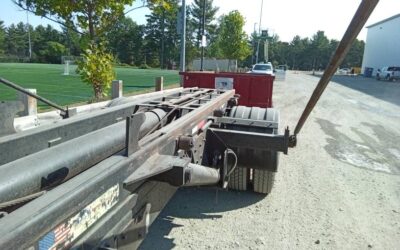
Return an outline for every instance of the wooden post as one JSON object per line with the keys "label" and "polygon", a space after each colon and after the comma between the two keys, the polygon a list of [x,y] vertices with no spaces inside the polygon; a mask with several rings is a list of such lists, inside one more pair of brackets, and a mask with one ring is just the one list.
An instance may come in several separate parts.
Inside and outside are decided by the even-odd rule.
{"label": "wooden post", "polygon": [[[19,92],[18,93],[18,99],[23,103],[24,109],[24,110],[19,113],[22,116],[36,115],[37,113],[37,100],[34,98],[23,93]],[[27,89],[27,91],[28,91],[35,94],[37,93],[36,89]]]}
{"label": "wooden post", "polygon": [[155,80],[155,91],[162,91],[163,89],[163,77],[156,77]]}
{"label": "wooden post", "polygon": [[121,80],[115,80],[113,81],[112,82],[112,92],[111,90],[112,99],[121,98],[123,95],[123,81]]}

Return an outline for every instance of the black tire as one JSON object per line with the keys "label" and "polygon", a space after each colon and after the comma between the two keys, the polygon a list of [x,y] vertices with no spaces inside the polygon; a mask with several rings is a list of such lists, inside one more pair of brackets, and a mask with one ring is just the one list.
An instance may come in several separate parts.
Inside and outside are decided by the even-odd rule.
{"label": "black tire", "polygon": [[254,192],[265,194],[269,194],[272,190],[275,178],[276,173],[271,171],[265,170],[254,169],[253,172],[253,188]]}
{"label": "black tire", "polygon": [[[242,168],[238,166],[237,166],[230,176],[230,178],[228,184],[228,188],[234,190],[243,191],[247,190],[248,185],[250,180],[249,172],[247,168]],[[247,119],[249,117],[250,113],[250,108],[243,106],[236,106],[238,107],[234,107],[230,114],[230,117]],[[233,150],[238,154],[240,154],[240,149]],[[230,171],[230,169],[227,170]]]}
{"label": "black tire", "polygon": [[241,191],[246,191],[248,186],[249,177],[248,175],[249,173],[246,168],[241,168],[237,167],[230,176],[228,184],[229,189],[231,189]]}
{"label": "black tire", "polygon": [[[275,171],[256,169],[252,169],[253,177],[252,175],[253,184],[253,188],[254,192],[265,194],[269,194],[272,190],[275,178]],[[279,124],[279,112],[275,109],[270,108],[266,110],[266,114],[260,115],[253,111],[257,111],[254,108],[250,118],[257,120],[264,120],[278,122]],[[268,164],[278,164],[279,156],[278,152],[264,151],[255,152],[256,154],[269,155],[270,157],[269,159],[270,163]],[[278,134],[278,129],[271,129],[266,133]]]}
{"label": "black tire", "polygon": [[[231,175],[228,187],[235,190],[247,190],[247,189],[251,180],[254,192],[265,194],[271,193],[275,177],[275,172],[273,171],[265,170],[254,168],[250,165],[251,171],[247,168],[242,167],[238,165]],[[266,109],[264,108],[239,106],[233,108],[229,117],[258,120],[265,120],[279,122],[279,113],[277,110],[270,108]],[[279,155],[278,152],[265,151],[259,150],[254,150],[252,153],[255,157],[260,155],[264,156],[268,155],[266,164],[278,164]],[[257,132],[278,134],[278,129],[253,128],[248,131]],[[246,149],[234,149],[237,153],[239,155],[243,153],[247,154],[251,152],[245,152]]]}

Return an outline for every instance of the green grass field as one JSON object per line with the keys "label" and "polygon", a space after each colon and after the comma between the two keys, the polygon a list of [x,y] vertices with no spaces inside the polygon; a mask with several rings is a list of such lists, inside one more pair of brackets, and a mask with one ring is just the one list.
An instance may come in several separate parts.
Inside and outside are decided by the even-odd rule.
{"label": "green grass field", "polygon": [[[38,94],[61,105],[69,105],[75,103],[90,101],[94,95],[91,87],[80,80],[80,76],[76,74],[65,76],[63,75],[64,69],[64,65],[44,64],[8,63],[0,63],[0,77],[20,85],[26,88],[32,88],[37,89]],[[164,76],[164,86],[172,85],[179,82],[179,76],[177,71],[150,69],[137,69],[125,67],[116,67],[116,79],[123,80],[124,85],[124,94],[150,88],[154,88],[154,80],[156,76]],[[16,100],[16,91],[0,83],[0,101],[5,100]],[[40,108],[44,108],[44,104],[38,103]]]}

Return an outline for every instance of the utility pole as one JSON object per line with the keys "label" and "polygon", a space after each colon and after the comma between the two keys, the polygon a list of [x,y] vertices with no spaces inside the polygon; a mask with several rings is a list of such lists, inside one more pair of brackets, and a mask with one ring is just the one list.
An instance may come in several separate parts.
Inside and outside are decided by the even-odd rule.
{"label": "utility pole", "polygon": [[256,58],[256,62],[254,63],[258,63],[259,55],[259,50],[261,39],[261,29],[262,19],[263,5],[263,1],[265,0],[261,0],[261,7],[260,14],[259,29],[259,33],[258,31],[259,38],[257,46]]}
{"label": "utility pole", "polygon": [[160,63],[160,68],[163,69],[164,69],[164,55],[165,45],[164,41],[165,31],[165,10],[163,6],[162,8],[162,14],[161,31],[162,35],[161,40],[161,46]]}
{"label": "utility pole", "polygon": [[202,22],[202,33],[201,50],[201,67],[200,71],[203,71],[204,69],[204,50],[206,45],[205,42],[206,41],[205,36],[205,24],[206,18],[205,14],[206,6],[206,0],[203,0],[203,5]]}
{"label": "utility pole", "polygon": [[28,35],[29,51],[29,57],[31,60],[32,56],[32,51],[31,40],[30,29],[29,20],[29,16],[28,11],[26,11],[27,19],[27,25]]}
{"label": "utility pole", "polygon": [[263,7],[263,1],[265,0],[261,0],[261,6],[260,13],[259,28],[259,34],[261,34],[262,19]]}
{"label": "utility pole", "polygon": [[257,23],[254,23],[253,35],[255,36],[252,42],[252,64],[255,64],[254,60],[255,60],[256,44],[256,33],[257,35],[256,27]]}
{"label": "utility pole", "polygon": [[[181,27],[181,44],[180,63],[180,70],[181,72],[185,72],[185,56],[186,38],[186,1],[184,0],[182,0],[181,15],[179,18],[182,20]],[[183,86],[183,76],[181,76],[180,86]]]}

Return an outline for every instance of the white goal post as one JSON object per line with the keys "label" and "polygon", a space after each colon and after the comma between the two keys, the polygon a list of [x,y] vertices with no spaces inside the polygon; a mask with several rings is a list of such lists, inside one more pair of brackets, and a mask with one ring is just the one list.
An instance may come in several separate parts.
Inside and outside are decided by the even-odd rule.
{"label": "white goal post", "polygon": [[61,62],[63,66],[63,71],[62,75],[75,75],[76,73],[77,62],[83,59],[82,58],[81,56],[62,56],[61,58]]}

